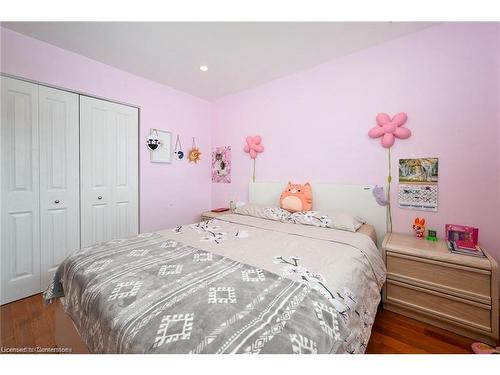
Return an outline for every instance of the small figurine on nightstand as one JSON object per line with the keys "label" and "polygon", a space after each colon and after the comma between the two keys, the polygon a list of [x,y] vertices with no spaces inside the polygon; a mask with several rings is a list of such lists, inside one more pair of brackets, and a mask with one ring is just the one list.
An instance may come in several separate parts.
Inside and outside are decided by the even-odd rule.
{"label": "small figurine on nightstand", "polygon": [[437,234],[438,233],[434,230],[429,229],[428,232],[428,234],[426,238],[429,241],[438,241]]}
{"label": "small figurine on nightstand", "polygon": [[417,218],[419,217],[415,218],[413,226],[414,232],[415,230],[416,237],[421,238],[424,236],[425,230],[425,219],[423,218]]}

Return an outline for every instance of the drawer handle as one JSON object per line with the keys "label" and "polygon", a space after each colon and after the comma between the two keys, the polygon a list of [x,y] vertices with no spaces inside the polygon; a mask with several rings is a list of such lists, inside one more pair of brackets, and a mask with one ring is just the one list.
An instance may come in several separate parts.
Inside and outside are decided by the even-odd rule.
{"label": "drawer handle", "polygon": [[98,200],[101,200],[102,198],[102,196],[98,196]]}
{"label": "drawer handle", "polygon": [[59,204],[60,203],[60,199],[59,201],[58,199],[54,201],[55,204]]}

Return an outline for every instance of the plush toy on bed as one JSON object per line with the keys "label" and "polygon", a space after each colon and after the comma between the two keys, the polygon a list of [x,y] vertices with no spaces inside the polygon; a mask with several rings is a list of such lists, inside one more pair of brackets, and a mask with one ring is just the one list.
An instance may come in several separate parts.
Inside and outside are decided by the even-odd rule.
{"label": "plush toy on bed", "polygon": [[280,206],[281,208],[290,212],[295,212],[308,211],[312,210],[312,192],[310,182],[303,185],[299,184],[293,184],[289,182],[286,188],[282,193],[280,197]]}

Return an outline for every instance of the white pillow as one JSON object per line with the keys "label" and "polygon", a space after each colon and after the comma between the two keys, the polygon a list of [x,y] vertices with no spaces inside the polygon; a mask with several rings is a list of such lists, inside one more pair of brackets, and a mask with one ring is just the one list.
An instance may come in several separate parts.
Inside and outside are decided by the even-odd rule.
{"label": "white pillow", "polygon": [[268,206],[253,204],[247,204],[236,208],[234,212],[238,214],[261,218],[288,223],[292,223],[306,225],[356,232],[365,222],[362,218],[347,213],[337,212],[329,212],[325,213],[316,211],[310,211],[290,213],[288,211],[275,206]]}
{"label": "white pillow", "polygon": [[331,227],[335,229],[344,230],[352,232],[356,232],[366,221],[359,217],[351,214],[345,213],[334,212],[327,214],[331,220]]}
{"label": "white pillow", "polygon": [[242,206],[235,209],[234,212],[238,214],[250,216],[272,220],[277,221],[288,221],[291,214],[287,211],[275,206],[267,206],[252,204],[247,204]]}
{"label": "white pillow", "polygon": [[292,222],[299,224],[316,226],[320,227],[338,229],[352,232],[356,232],[365,222],[364,220],[356,216],[347,213],[333,212],[324,213],[316,211],[308,211],[304,212],[297,212],[292,214],[290,218]]}
{"label": "white pillow", "polygon": [[331,224],[331,220],[328,216],[316,211],[304,211],[300,212],[296,212],[291,215],[290,221],[297,224],[309,225],[318,227],[329,228]]}

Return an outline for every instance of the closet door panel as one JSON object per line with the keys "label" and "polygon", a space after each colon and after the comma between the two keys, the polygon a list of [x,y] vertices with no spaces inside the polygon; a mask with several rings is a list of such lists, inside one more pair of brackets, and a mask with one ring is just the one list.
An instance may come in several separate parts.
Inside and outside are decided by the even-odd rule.
{"label": "closet door panel", "polygon": [[138,114],[137,109],[124,106],[119,106],[116,110],[116,120],[115,137],[116,147],[115,151],[116,163],[116,167],[114,170],[114,188],[113,201],[115,217],[115,237],[125,237],[134,235],[138,233],[138,130],[137,126],[138,122]]}
{"label": "closet door panel", "polygon": [[38,86],[33,84],[4,77],[1,77],[1,129],[0,133],[1,143],[1,227],[1,296],[0,303],[5,303],[40,292],[40,270],[39,195],[39,169]]}
{"label": "closet door panel", "polygon": [[111,148],[112,126],[112,117],[107,107],[106,102],[80,95],[80,146],[81,150],[80,167],[81,209],[81,246],[85,247],[111,239],[114,232],[111,200],[112,188],[112,170],[113,165]]}
{"label": "closet door panel", "polygon": [[40,86],[39,90],[40,132],[40,203],[41,230],[41,281],[43,289],[50,283],[58,265],[72,252],[80,247],[79,182],[79,140],[78,95],[60,90]]}
{"label": "closet door panel", "polygon": [[81,184],[82,204],[81,221],[82,247],[119,237],[131,236],[138,233],[138,110],[134,108],[93,98],[81,96],[80,100],[81,174]]}

